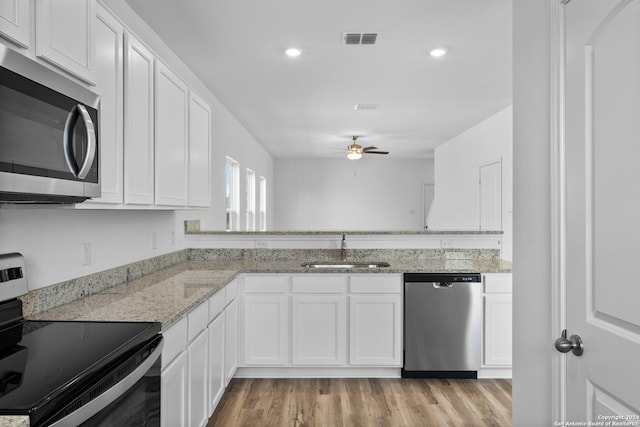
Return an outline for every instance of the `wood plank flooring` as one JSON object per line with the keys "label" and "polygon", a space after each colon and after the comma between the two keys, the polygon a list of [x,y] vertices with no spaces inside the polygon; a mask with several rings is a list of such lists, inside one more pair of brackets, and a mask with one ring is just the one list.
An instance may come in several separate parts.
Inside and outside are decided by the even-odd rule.
{"label": "wood plank flooring", "polygon": [[216,410],[208,422],[207,427],[262,426],[287,427],[390,426],[412,427],[417,426],[511,426],[511,380],[499,379],[459,380],[431,379],[345,379],[341,378],[311,379],[236,379],[232,380]]}

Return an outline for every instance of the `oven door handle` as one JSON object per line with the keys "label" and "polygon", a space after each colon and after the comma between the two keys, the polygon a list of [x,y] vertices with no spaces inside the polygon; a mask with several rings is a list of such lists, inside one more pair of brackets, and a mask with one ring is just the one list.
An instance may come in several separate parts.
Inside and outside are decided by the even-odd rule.
{"label": "oven door handle", "polygon": [[[84,180],[88,174],[95,158],[97,149],[95,126],[85,106],[81,104],[77,104],[69,113],[65,124],[63,138],[63,144],[65,159],[68,168],[73,175],[80,180]],[[77,121],[81,116],[86,130],[87,146],[87,152],[81,167],[78,166],[73,148],[73,129],[75,128]]]}
{"label": "oven door handle", "polygon": [[50,427],[55,427],[78,426],[89,419],[112,403],[127,392],[130,388],[138,382],[153,365],[161,354],[163,347],[163,339],[148,357],[133,371],[126,377],[93,400],[61,419],[51,424]]}

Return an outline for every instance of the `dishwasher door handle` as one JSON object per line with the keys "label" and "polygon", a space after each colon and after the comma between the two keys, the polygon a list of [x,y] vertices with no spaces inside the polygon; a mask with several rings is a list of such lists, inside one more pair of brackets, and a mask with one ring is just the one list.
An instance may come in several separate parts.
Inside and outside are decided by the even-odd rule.
{"label": "dishwasher door handle", "polygon": [[443,288],[452,288],[453,286],[453,282],[434,282],[433,285],[433,287],[438,289]]}

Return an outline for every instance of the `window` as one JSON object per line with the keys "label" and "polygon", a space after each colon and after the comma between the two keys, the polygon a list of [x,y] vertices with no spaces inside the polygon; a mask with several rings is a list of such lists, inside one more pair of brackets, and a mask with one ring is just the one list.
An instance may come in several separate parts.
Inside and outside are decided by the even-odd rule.
{"label": "window", "polygon": [[255,181],[255,172],[247,167],[246,172],[246,184],[245,188],[246,200],[246,231],[255,231],[255,210],[256,204]]}
{"label": "window", "polygon": [[226,231],[239,231],[239,165],[236,161],[227,156],[226,161]]}
{"label": "window", "polygon": [[260,196],[259,205],[259,231],[266,231],[266,193],[267,189],[266,184],[266,178],[260,175],[259,180],[259,198]]}

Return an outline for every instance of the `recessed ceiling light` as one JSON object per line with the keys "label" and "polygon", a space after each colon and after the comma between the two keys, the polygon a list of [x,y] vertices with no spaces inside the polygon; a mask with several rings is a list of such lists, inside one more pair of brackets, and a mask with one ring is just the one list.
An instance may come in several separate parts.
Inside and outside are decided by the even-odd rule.
{"label": "recessed ceiling light", "polygon": [[285,54],[290,57],[296,57],[300,55],[301,53],[302,52],[298,49],[294,48],[290,48],[285,51]]}
{"label": "recessed ceiling light", "polygon": [[443,48],[435,48],[430,51],[430,55],[433,57],[441,57],[447,54],[447,49]]}
{"label": "recessed ceiling light", "polygon": [[379,104],[355,104],[354,106],[354,110],[375,110],[381,107],[381,105]]}

